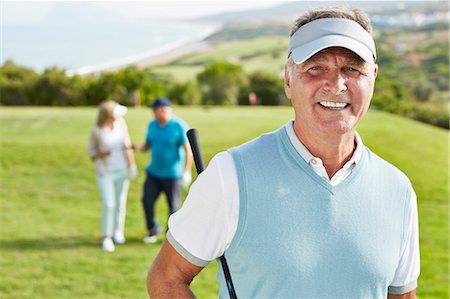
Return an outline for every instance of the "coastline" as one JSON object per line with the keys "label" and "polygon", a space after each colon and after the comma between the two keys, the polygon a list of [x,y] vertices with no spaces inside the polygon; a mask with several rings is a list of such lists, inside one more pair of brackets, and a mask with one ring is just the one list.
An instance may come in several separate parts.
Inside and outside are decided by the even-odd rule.
{"label": "coastline", "polygon": [[104,63],[86,66],[74,69],[70,69],[65,72],[69,76],[79,75],[84,76],[94,74],[100,74],[101,72],[116,71],[129,66],[135,66],[139,68],[143,68],[151,66],[165,64],[175,60],[183,56],[208,49],[210,45],[206,40],[209,37],[222,29],[222,25],[217,23],[213,24],[208,24],[209,26],[199,34],[193,37],[180,39],[171,43],[166,44],[161,47],[157,48],[141,53],[118,59]]}
{"label": "coastline", "polygon": [[204,40],[195,42],[190,42],[182,45],[176,48],[161,54],[147,57],[140,60],[133,64],[139,68],[143,68],[156,65],[160,65],[168,63],[177,59],[183,56],[193,53],[206,50],[210,47],[210,43],[206,41],[206,37]]}

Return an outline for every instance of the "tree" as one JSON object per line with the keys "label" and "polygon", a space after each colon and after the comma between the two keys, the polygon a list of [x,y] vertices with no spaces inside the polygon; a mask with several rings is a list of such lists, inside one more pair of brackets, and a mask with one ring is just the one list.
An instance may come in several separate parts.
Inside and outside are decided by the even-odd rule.
{"label": "tree", "polygon": [[129,105],[131,101],[127,89],[124,85],[122,78],[115,73],[107,72],[103,72],[98,76],[90,76],[86,77],[87,84],[85,83],[84,95],[86,103],[90,105],[97,105],[101,102],[105,100],[113,100],[122,104]]}
{"label": "tree", "polygon": [[20,66],[16,64],[11,60],[7,60],[0,69],[0,104],[5,105],[32,105],[31,95],[31,91],[39,75],[32,69]]}
{"label": "tree", "polygon": [[109,98],[116,85],[113,74],[104,72],[97,76],[91,75],[85,78],[87,82],[85,87],[84,94],[86,101],[89,105],[97,105],[101,102]]}
{"label": "tree", "polygon": [[406,87],[406,86],[395,80],[387,77],[381,74],[378,74],[373,97],[372,98],[371,107],[374,108],[392,113],[403,115],[407,114],[410,107],[410,101],[415,98],[410,91]]}
{"label": "tree", "polygon": [[428,101],[437,90],[437,89],[434,84],[433,84],[425,78],[423,76],[419,76],[415,78],[417,79],[416,80],[412,80],[408,82],[409,87],[419,101],[425,102]]}
{"label": "tree", "polygon": [[104,88],[100,83],[99,85],[99,77],[94,75],[89,75],[85,77],[84,78],[84,82],[83,97],[87,105],[98,105],[104,98],[105,100],[106,92]]}
{"label": "tree", "polygon": [[143,84],[139,90],[141,97],[141,105],[145,106],[151,104],[155,98],[166,95],[166,91],[164,87],[161,83],[157,81],[153,81],[153,82],[148,80]]}
{"label": "tree", "polygon": [[216,61],[218,62],[213,62],[207,65],[203,71],[197,75],[197,77],[202,95],[202,100],[203,104],[223,105],[226,104],[237,105],[239,92],[242,86],[246,84],[246,78],[242,66],[226,62],[227,61]]}
{"label": "tree", "polygon": [[124,69],[119,70],[115,75],[115,79],[116,87],[115,93],[112,97],[120,97],[122,98],[118,101],[122,103],[122,104],[129,105],[133,104],[132,99],[133,93],[140,89],[145,81],[146,75],[144,71],[138,69],[134,66],[131,66]]}
{"label": "tree", "polygon": [[190,80],[184,83],[175,83],[168,89],[167,96],[175,103],[181,105],[195,105],[200,104],[201,100],[201,93],[198,86],[195,81]]}
{"label": "tree", "polygon": [[77,76],[70,78],[66,76],[66,72],[64,69],[60,69],[56,67],[52,67],[45,70],[41,76],[35,82],[32,94],[32,104],[39,105],[78,105],[82,95],[81,90],[77,88],[80,78]]}
{"label": "tree", "polygon": [[284,92],[284,88],[283,79],[274,74],[260,71],[258,71],[249,75],[249,84],[247,88],[243,88],[239,100],[239,104],[247,105],[249,101],[248,96],[250,92],[254,92],[257,96],[259,105],[285,105],[289,103],[288,99],[286,97]]}

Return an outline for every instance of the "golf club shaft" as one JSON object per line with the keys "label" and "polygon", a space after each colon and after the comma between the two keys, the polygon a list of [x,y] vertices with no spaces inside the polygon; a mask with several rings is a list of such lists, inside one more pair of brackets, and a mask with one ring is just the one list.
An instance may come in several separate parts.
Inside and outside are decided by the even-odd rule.
{"label": "golf club shaft", "polygon": [[195,129],[191,129],[187,131],[187,136],[193,153],[194,161],[198,175],[199,174],[204,171],[204,163],[202,153],[199,142],[198,131]]}
{"label": "golf club shaft", "polygon": [[[199,175],[204,169],[204,165],[203,158],[200,146],[198,131],[195,129],[191,129],[187,131],[187,136],[192,149],[194,160],[195,166]],[[219,257],[220,262],[224,273],[225,279],[229,294],[231,299],[237,299],[237,297],[232,280],[228,265],[226,260],[224,254]]]}

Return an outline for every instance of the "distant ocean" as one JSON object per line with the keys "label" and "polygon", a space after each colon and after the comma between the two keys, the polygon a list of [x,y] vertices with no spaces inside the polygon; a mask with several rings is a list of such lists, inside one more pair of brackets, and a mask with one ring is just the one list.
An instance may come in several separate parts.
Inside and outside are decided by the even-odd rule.
{"label": "distant ocean", "polygon": [[175,49],[187,43],[201,40],[210,35],[219,29],[219,25],[188,22],[176,22],[161,21],[150,23],[120,23],[108,22],[108,24],[74,24],[76,23],[54,25],[44,24],[24,26],[12,25],[2,26],[2,64],[8,59],[12,59],[16,63],[33,69],[40,72],[47,68],[54,66],[65,69],[72,73],[85,74],[117,66],[131,63]]}

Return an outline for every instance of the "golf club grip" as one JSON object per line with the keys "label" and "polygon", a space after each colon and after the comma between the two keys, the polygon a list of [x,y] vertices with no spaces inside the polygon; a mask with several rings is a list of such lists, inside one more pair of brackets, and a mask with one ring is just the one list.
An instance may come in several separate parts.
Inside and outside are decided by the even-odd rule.
{"label": "golf club grip", "polygon": [[[187,136],[193,153],[194,161],[198,175],[205,169],[204,165],[203,158],[200,146],[198,131],[194,128],[187,131]],[[228,265],[224,255],[219,257],[222,266],[228,291],[231,299],[237,299],[237,297],[231,277]]]}
{"label": "golf club grip", "polygon": [[194,161],[197,171],[198,175],[199,174],[203,171],[205,167],[204,166],[203,158],[199,142],[198,131],[194,128],[187,131],[187,136],[193,153]]}

